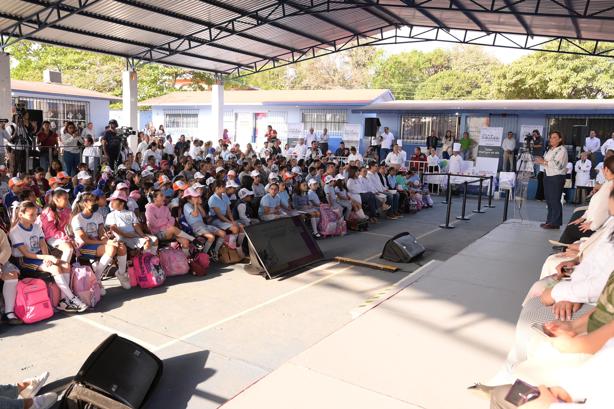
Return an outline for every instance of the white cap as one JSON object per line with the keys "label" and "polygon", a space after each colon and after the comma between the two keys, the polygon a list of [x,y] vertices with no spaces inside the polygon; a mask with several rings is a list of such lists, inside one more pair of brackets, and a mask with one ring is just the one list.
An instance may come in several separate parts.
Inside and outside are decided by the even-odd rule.
{"label": "white cap", "polygon": [[226,170],[224,169],[226,168],[221,167],[217,167],[215,171],[216,171],[216,174],[221,172]]}
{"label": "white cap", "polygon": [[459,143],[454,143],[453,146],[453,151],[456,152],[460,152],[461,148],[461,144]]}
{"label": "white cap", "polygon": [[243,189],[239,190],[238,195],[240,199],[243,199],[248,196],[253,196],[254,194],[254,192],[249,190],[245,188],[241,188]]}
{"label": "white cap", "polygon": [[328,174],[325,178],[325,184],[329,184],[331,182],[335,180],[335,178],[333,176],[329,175]]}
{"label": "white cap", "polygon": [[297,174],[302,174],[302,169],[300,167],[296,166],[291,169],[292,173]]}
{"label": "white cap", "polygon": [[118,171],[122,170],[126,170],[127,168],[124,164],[120,164],[117,168]]}
{"label": "white cap", "polygon": [[201,179],[205,178],[205,174],[204,176],[201,172],[196,172],[194,176],[194,179]]}
{"label": "white cap", "polygon": [[88,172],[84,171],[80,171],[77,175],[77,179],[90,179],[91,177],[91,176]]}
{"label": "white cap", "polygon": [[314,185],[318,185],[319,184],[317,180],[318,179],[313,178],[309,180],[308,185],[310,186]]}
{"label": "white cap", "polygon": [[206,185],[208,185],[208,186],[214,183],[215,183],[216,179],[213,177],[209,177],[206,181]]}
{"label": "white cap", "polygon": [[206,187],[206,186],[200,183],[196,182],[190,187],[193,189],[197,189]]}
{"label": "white cap", "polygon": [[129,189],[129,185],[125,183],[121,182],[116,185],[116,189],[114,190]]}
{"label": "white cap", "polygon": [[271,172],[268,177],[269,180],[278,179],[279,177],[279,175],[277,173]]}
{"label": "white cap", "polygon": [[144,170],[141,174],[142,177],[144,178],[152,176],[154,176],[153,172],[152,172],[148,170]]}
{"label": "white cap", "polygon": [[343,174],[339,174],[335,176],[335,180],[345,180],[345,178]]}
{"label": "white cap", "polygon": [[260,176],[260,172],[256,171],[258,170],[253,170],[250,174],[251,177],[254,178],[252,177],[256,177]]}
{"label": "white cap", "polygon": [[233,180],[227,180],[226,184],[226,188],[237,188],[240,186]]}
{"label": "white cap", "polygon": [[230,169],[227,173],[230,177],[230,175],[235,175],[236,177],[236,171],[234,169]]}

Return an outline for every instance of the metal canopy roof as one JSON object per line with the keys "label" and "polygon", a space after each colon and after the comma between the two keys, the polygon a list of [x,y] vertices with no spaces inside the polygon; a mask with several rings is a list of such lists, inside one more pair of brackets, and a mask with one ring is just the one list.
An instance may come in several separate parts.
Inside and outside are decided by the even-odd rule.
{"label": "metal canopy roof", "polygon": [[[377,45],[424,41],[441,41],[614,57],[614,3],[610,0],[0,0],[0,49],[25,38],[40,42],[125,57],[133,66],[142,62],[154,62],[225,75],[244,75],[298,62],[319,56],[363,45]],[[579,39],[597,41],[589,47]]]}

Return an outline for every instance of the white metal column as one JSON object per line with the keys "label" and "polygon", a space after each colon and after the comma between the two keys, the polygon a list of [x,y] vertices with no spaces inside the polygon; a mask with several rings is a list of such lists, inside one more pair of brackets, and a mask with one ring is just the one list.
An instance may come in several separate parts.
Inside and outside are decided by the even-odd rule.
{"label": "white metal column", "polygon": [[[137,73],[135,69],[130,67],[122,73],[122,80],[123,92],[122,96],[123,102],[123,117],[124,123],[120,123],[120,126],[131,126],[135,131],[138,130],[138,107],[137,84]],[[132,151],[136,152],[138,143],[137,136],[136,135],[129,137],[129,146]]]}
{"label": "white metal column", "polygon": [[224,81],[222,75],[217,75],[215,79],[215,83],[212,87],[211,117],[212,123],[212,135],[214,142],[222,138],[224,126]]}
{"label": "white metal column", "polygon": [[0,119],[11,119],[12,111],[11,87],[10,70],[10,59],[9,54],[0,52]]}

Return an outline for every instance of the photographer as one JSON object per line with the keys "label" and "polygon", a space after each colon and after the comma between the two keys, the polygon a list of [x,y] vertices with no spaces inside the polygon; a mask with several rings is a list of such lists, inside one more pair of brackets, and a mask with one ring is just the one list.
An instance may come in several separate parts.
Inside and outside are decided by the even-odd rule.
{"label": "photographer", "polygon": [[77,173],[77,169],[81,159],[81,147],[84,145],[83,140],[77,132],[77,128],[73,122],[68,122],[63,133],[60,138],[60,141],[63,153],[64,170],[72,177]]}
{"label": "photographer", "polygon": [[101,139],[103,150],[104,155],[108,160],[109,165],[114,169],[116,168],[120,161],[120,156],[122,145],[123,140],[123,136],[117,132],[118,122],[113,119],[109,121],[109,127]]}

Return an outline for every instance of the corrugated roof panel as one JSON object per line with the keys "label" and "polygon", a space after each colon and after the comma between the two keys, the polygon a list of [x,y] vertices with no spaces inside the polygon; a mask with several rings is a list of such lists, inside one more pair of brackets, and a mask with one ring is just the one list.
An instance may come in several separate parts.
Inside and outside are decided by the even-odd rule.
{"label": "corrugated roof panel", "polygon": [[237,67],[230,64],[224,64],[201,59],[197,58],[180,55],[172,55],[174,56],[167,57],[159,61],[160,63],[173,64],[173,63],[182,65],[180,64],[196,67],[202,67],[203,70],[226,71],[230,71]]}
{"label": "corrugated roof panel", "polygon": [[56,42],[60,42],[69,46],[93,48],[94,49],[100,50],[100,52],[110,51],[116,53],[128,55],[133,55],[143,50],[143,47],[138,47],[115,41],[105,40],[83,35],[66,32],[51,28],[47,28],[34,35],[34,38],[43,41],[46,39]]}
{"label": "corrugated roof panel", "polygon": [[[349,10],[331,11],[327,16],[345,25],[354,28],[357,32],[362,32],[374,29],[377,29],[389,26],[386,22],[376,16],[367,12],[363,9],[356,9],[354,10]],[[393,19],[390,16],[389,19]]]}
{"label": "corrugated roof panel", "polygon": [[[273,27],[269,25],[265,26],[257,27],[249,31],[249,33],[260,38],[266,39],[277,43],[284,44],[297,49],[313,46],[320,43],[314,39],[310,39],[306,37],[288,32],[284,30]],[[315,28],[305,32],[308,34],[310,33],[316,37],[318,34],[317,29]]]}
{"label": "corrugated roof panel", "polygon": [[[261,43],[242,37],[233,36],[217,40],[215,43],[238,49],[249,51],[260,54],[269,55],[277,55],[281,53],[287,52],[288,50],[276,47]],[[283,42],[280,44],[284,44]]]}
{"label": "corrugated roof panel", "polygon": [[227,60],[229,63],[236,64],[248,64],[258,59],[252,56],[242,54],[235,52],[213,47],[208,46],[200,46],[193,49],[189,52],[196,54],[213,57],[217,59]]}
{"label": "corrugated roof panel", "polygon": [[19,0],[2,0],[1,10],[6,13],[24,17],[30,15],[39,11],[43,9],[43,7],[33,4],[29,3]]}

